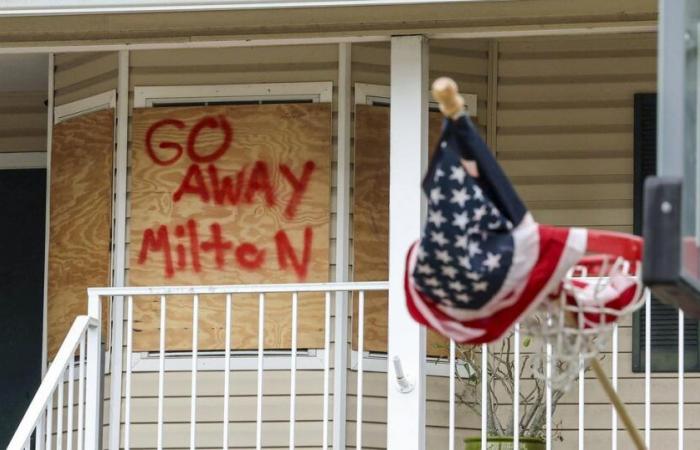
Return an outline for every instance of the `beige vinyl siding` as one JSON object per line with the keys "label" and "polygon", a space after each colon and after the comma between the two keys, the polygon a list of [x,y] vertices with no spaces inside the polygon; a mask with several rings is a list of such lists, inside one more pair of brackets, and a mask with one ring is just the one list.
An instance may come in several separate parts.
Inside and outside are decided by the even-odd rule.
{"label": "beige vinyl siding", "polygon": [[46,92],[28,91],[30,92],[0,92],[0,152],[46,152],[46,130],[47,124],[46,113],[47,109],[44,103],[47,98]]}
{"label": "beige vinyl siding", "polygon": [[[633,97],[635,93],[656,92],[656,34],[589,37],[504,40],[499,42],[498,76],[497,157],[538,221],[561,226],[585,226],[627,232],[632,232],[633,157]],[[676,447],[677,385],[675,374],[652,374],[652,440],[656,445]],[[632,373],[632,321],[630,316],[619,325],[618,384],[622,398],[627,404],[637,425],[643,427],[644,375]],[[603,448],[611,445],[611,407],[593,375],[586,375],[585,448]],[[569,449],[577,448],[578,413],[577,408],[578,393],[575,388],[561,401],[554,419],[559,426],[565,441],[555,444],[556,448]],[[700,380],[696,374],[686,374],[686,415],[700,408],[697,396]],[[686,446],[700,441],[700,428],[686,422]],[[619,449],[631,449],[631,442],[620,424]],[[612,354],[606,353],[602,362],[608,374],[612,373]]]}
{"label": "beige vinyl siding", "polygon": [[67,53],[55,55],[54,98],[54,105],[58,106],[108,91],[117,88],[118,70],[118,54],[114,52],[95,52],[93,53]]}

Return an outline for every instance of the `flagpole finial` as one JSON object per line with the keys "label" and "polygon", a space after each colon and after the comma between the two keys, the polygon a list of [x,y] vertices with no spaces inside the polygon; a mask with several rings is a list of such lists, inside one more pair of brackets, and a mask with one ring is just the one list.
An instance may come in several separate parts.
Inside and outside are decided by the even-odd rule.
{"label": "flagpole finial", "polygon": [[456,82],[452,79],[448,77],[440,77],[433,82],[432,89],[433,98],[438,102],[441,111],[447,118],[455,119],[464,111],[464,99],[458,92],[458,88]]}

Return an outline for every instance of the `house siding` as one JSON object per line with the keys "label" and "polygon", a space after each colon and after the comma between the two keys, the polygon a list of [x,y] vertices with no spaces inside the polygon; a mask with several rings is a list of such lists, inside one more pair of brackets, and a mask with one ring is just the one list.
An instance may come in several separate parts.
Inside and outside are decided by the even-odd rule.
{"label": "house siding", "polygon": [[[499,40],[496,47],[488,40],[430,42],[430,77],[449,75],[456,79],[462,92],[478,94],[478,123],[485,136],[492,135],[495,153],[538,221],[564,226],[589,226],[631,233],[632,221],[632,167],[633,93],[656,90],[656,35],[639,35]],[[333,81],[337,91],[338,61],[337,45],[181,50],[137,51],[131,52],[130,93],[137,86]],[[56,55],[56,105],[62,104],[116,87],[116,53]],[[321,436],[322,371],[308,370],[297,373],[297,448],[319,448]],[[285,447],[288,441],[289,371],[269,371],[264,377],[264,447]],[[254,445],[256,372],[234,371],[231,378],[231,445],[246,448]],[[165,391],[166,448],[186,447],[189,437],[190,373],[166,373]],[[157,373],[137,372],[133,378],[132,448],[155,447]],[[198,397],[198,448],[213,448],[220,445],[223,372],[201,372]],[[386,448],[386,373],[365,373],[364,395],[363,448]],[[673,374],[654,374],[652,385],[652,442],[676,445],[676,380]],[[631,372],[632,327],[630,317],[619,326],[619,390],[637,424],[643,427],[644,375]],[[388,42],[352,45],[352,82],[389,85],[390,53]],[[600,448],[610,444],[611,406],[591,374],[586,379],[586,448]],[[430,376],[427,391],[427,449],[447,447],[448,391],[447,378]],[[564,440],[554,444],[557,449],[577,448],[577,393],[575,389],[561,400],[554,420]],[[356,371],[348,372],[348,447],[355,447]],[[479,433],[480,418],[458,406],[457,448],[462,438]],[[700,380],[693,374],[686,375],[686,417],[700,409]],[[331,262],[329,280],[335,275],[336,168],[332,172]],[[700,442],[700,427],[686,423],[686,444]],[[333,96],[333,165],[336,161],[337,92]],[[619,449],[632,448],[621,427],[619,434]],[[610,354],[604,355],[603,365],[610,374]]]}

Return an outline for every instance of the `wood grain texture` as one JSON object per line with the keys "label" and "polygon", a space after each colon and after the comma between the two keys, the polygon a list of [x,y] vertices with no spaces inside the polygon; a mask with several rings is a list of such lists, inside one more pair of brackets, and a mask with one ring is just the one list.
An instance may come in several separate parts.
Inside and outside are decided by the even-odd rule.
{"label": "wood grain texture", "polygon": [[48,345],[49,358],[53,356],[62,342],[75,317],[87,312],[87,287],[109,286],[110,274],[110,248],[114,118],[113,110],[104,110],[79,116],[65,121],[55,126],[53,132],[51,163],[50,208],[50,240],[48,270],[48,299],[47,303]]}
{"label": "wood grain texture", "polygon": [[[389,196],[389,123],[390,109],[382,106],[356,105],[355,116],[355,148],[353,222],[354,281],[386,281],[388,276]],[[388,339],[388,301],[386,293],[367,293],[365,301],[364,351],[386,352]],[[429,112],[429,147],[431,155],[439,137],[442,120],[442,114],[435,112]],[[431,331],[427,339],[427,349],[429,355],[444,355],[447,341]],[[357,320],[353,324],[353,348],[357,350]],[[353,302],[353,317],[358,318],[358,301]]]}
{"label": "wood grain texture", "polygon": [[[276,104],[181,108],[157,108],[135,109],[133,117],[133,150],[130,225],[130,262],[129,285],[145,285],[263,284],[306,281],[319,282],[328,280],[329,249],[331,130],[331,109],[329,104]],[[198,194],[185,194],[178,200],[175,195],[193,164],[187,150],[188,135],[196,124],[207,117],[226,121],[232,128],[233,141],[217,161],[194,164],[201,170],[203,183],[210,194],[208,201]],[[291,348],[291,295],[268,295],[266,299],[265,343],[268,349]],[[224,349],[225,296],[204,296],[200,300],[199,349]],[[166,340],[168,350],[185,350],[192,347],[192,298],[173,298],[168,299]],[[258,296],[234,296],[232,349],[257,348]],[[298,343],[300,348],[323,348],[323,299],[318,295],[300,296]],[[158,299],[141,299],[135,302],[134,348],[138,350],[158,350],[160,305]],[[170,141],[184,146],[182,156],[171,165],[156,165],[147,152],[146,137],[150,127],[162,119],[180,120],[184,127],[164,126],[153,135],[153,147],[161,159],[170,159],[176,150],[158,148],[159,142]],[[274,236],[283,229],[297,259],[301,261],[307,228],[312,232],[308,273],[304,276],[295,270],[291,258],[284,258],[288,267],[280,263],[280,245]],[[165,271],[165,252],[150,248],[146,259],[139,260],[147,230],[158,230],[163,225],[168,231],[174,270],[170,277]],[[234,187],[239,174],[244,188],[239,200],[226,199],[217,203],[213,191],[214,183],[210,166],[215,166],[221,187],[224,177],[230,177]],[[295,191],[281,166],[288,166],[294,178],[300,180],[309,161],[314,164],[306,190],[302,192],[296,212],[291,215],[285,214]],[[211,155],[221,146],[223,125],[218,129],[203,127],[196,142],[196,151],[201,155]],[[260,267],[245,268],[236,254],[245,243],[258,249],[254,256],[264,253]],[[214,240],[214,224],[220,225],[222,238],[232,245],[223,251],[218,263],[214,252],[205,248],[206,243]],[[189,232],[183,237],[177,236],[178,226],[187,227],[188,220],[196,222],[199,244],[192,244]],[[269,203],[266,190],[251,188],[254,177],[260,184],[269,179],[273,200]],[[268,177],[252,175],[261,161],[266,164]],[[191,248],[198,248],[201,270],[195,269]],[[183,245],[186,263],[178,264],[178,245]]]}

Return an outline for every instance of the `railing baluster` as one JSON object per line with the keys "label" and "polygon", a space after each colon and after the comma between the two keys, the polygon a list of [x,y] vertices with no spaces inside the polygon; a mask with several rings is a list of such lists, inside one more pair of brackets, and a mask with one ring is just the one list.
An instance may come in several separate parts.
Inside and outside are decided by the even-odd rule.
{"label": "railing baluster", "polygon": [[58,391],[57,402],[57,420],[56,431],[57,433],[56,450],[62,450],[63,446],[63,407],[64,393],[65,371],[65,367],[61,373],[57,387]]}
{"label": "railing baluster", "polygon": [[364,345],[364,291],[360,291],[359,296],[358,315],[359,313],[358,326],[357,375],[357,400],[356,423],[356,449],[361,450],[362,448],[363,414],[363,379]]}
{"label": "railing baluster", "polygon": [[165,359],[166,316],[166,299],[163,294],[160,298],[160,328],[159,351],[159,364],[158,387],[157,440],[157,449],[162,450],[163,446],[163,434],[164,394],[164,381]]}
{"label": "railing baluster", "polygon": [[520,404],[520,364],[520,325],[516,323],[514,331],[514,375],[513,410],[513,427],[514,435],[513,450],[519,450],[520,430],[519,426],[520,414],[519,408]]}
{"label": "railing baluster", "polygon": [[331,315],[330,311],[331,303],[331,292],[325,292],[325,320],[324,329],[325,333],[324,340],[324,358],[323,403],[323,420],[322,443],[322,450],[328,450],[328,432],[329,394],[330,381],[329,377],[330,373],[330,327]]}
{"label": "railing baluster", "polygon": [[[616,323],[613,327],[612,340],[612,385],[614,390],[618,391],[618,327]],[[612,406],[611,413],[611,450],[617,450],[618,442],[618,420],[616,407]]]}
{"label": "railing baluster", "polygon": [[41,416],[36,428],[35,445],[35,450],[44,450],[45,444],[46,415],[44,410]]}
{"label": "railing baluster", "polygon": [[487,409],[488,395],[487,387],[488,381],[488,348],[487,344],[482,344],[481,348],[482,354],[481,388],[481,450],[487,450],[487,446],[488,408]]}
{"label": "railing baluster", "polygon": [[52,392],[49,399],[46,409],[46,429],[45,450],[52,450],[52,444],[53,422],[53,407],[54,393]]}
{"label": "railing baluster", "polygon": [[228,440],[229,418],[230,378],[231,341],[231,326],[232,304],[232,294],[226,294],[225,341],[225,357],[224,380],[224,400],[223,423],[223,434],[222,438],[223,444],[223,450],[227,450],[229,445]]}
{"label": "railing baluster", "polygon": [[67,421],[67,444],[66,446],[67,450],[73,450],[73,416],[74,384],[74,351],[70,363],[69,361],[68,378],[68,391],[67,414],[68,412]]}
{"label": "railing baluster", "polygon": [[645,302],[645,379],[645,402],[644,406],[645,424],[645,443],[647,448],[651,448],[651,375],[650,377],[651,369],[651,297],[649,291],[647,290],[645,294],[646,297]]}
{"label": "railing baluster", "polygon": [[78,401],[78,433],[77,431],[78,441],[77,450],[84,450],[84,437],[85,415],[85,360],[86,338],[84,334],[80,341],[79,352],[79,360]]}
{"label": "railing baluster", "polygon": [[256,429],[256,450],[262,450],[262,411],[263,389],[264,349],[265,337],[264,328],[265,306],[265,293],[259,293],[259,312],[258,335],[258,357],[257,380],[257,406]]}
{"label": "railing baluster", "polygon": [[199,296],[194,294],[193,299],[192,335],[192,359],[191,382],[191,401],[190,424],[190,449],[195,450],[196,446],[196,422],[197,400],[197,374],[198,344],[198,330],[199,308]]}
{"label": "railing baluster", "polygon": [[448,365],[449,369],[449,405],[448,428],[448,450],[455,450],[455,374],[456,368],[455,349],[456,345],[454,340],[450,338],[449,347],[449,360]]}
{"label": "railing baluster", "polygon": [[552,376],[552,344],[547,339],[546,348],[546,361],[545,392],[546,422],[546,431],[545,435],[546,443],[546,450],[552,450],[552,388],[551,384]]}
{"label": "railing baluster", "polygon": [[290,410],[289,414],[290,418],[289,425],[289,449],[294,450],[295,446],[295,427],[296,419],[295,415],[296,407],[296,377],[297,351],[298,303],[298,295],[295,291],[292,295],[292,314],[291,347],[291,356],[290,363],[291,367],[290,380]]}
{"label": "railing baluster", "polygon": [[130,450],[131,407],[132,360],[133,348],[133,296],[127,296],[127,312],[126,363],[125,386],[125,406],[124,429],[124,450]]}
{"label": "railing baluster", "polygon": [[683,450],[684,446],[684,359],[684,313],[682,309],[678,309],[678,314],[678,426],[678,449]]}
{"label": "railing baluster", "polygon": [[584,412],[585,414],[585,360],[581,355],[579,359],[578,400],[578,450],[584,450],[584,441],[585,419]]}

